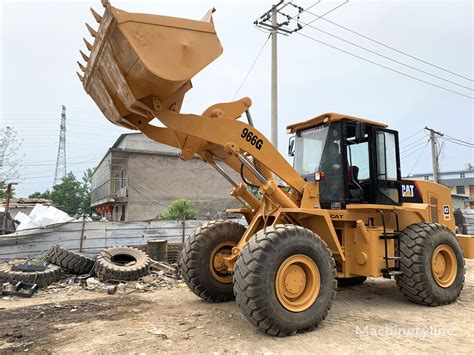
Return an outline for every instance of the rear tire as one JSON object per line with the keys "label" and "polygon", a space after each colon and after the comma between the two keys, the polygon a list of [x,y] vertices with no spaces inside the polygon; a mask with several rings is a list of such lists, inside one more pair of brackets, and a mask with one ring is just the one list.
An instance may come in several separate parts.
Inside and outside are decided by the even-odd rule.
{"label": "rear tire", "polygon": [[246,318],[255,326],[267,333],[274,336],[287,336],[313,330],[325,319],[335,297],[337,284],[335,262],[328,247],[322,239],[311,231],[302,227],[291,225],[279,225],[260,231],[251,237],[240,253],[236,263],[234,274],[234,290],[237,302]]}
{"label": "rear tire", "polygon": [[418,223],[408,226],[400,235],[400,252],[401,256],[400,267],[403,274],[395,277],[397,284],[403,294],[411,301],[422,305],[435,306],[444,305],[454,302],[460,294],[464,283],[464,264],[463,253],[454,233],[446,227],[440,224],[430,223]]}
{"label": "rear tire", "polygon": [[246,229],[245,227],[238,223],[231,221],[218,220],[208,222],[199,227],[186,239],[179,264],[183,279],[193,293],[209,302],[215,303],[232,301],[234,299],[232,274],[228,272],[222,262],[222,257],[231,255],[232,248],[237,245]]}

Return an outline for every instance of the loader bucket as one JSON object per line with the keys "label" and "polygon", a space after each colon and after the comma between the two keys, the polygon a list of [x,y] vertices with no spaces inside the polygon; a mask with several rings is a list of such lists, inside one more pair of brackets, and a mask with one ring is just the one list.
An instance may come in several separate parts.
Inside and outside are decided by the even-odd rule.
{"label": "loader bucket", "polygon": [[191,78],[218,57],[223,50],[215,30],[212,18],[213,9],[207,13],[201,21],[149,14],[131,13],[112,7],[108,1],[102,1],[105,8],[104,14],[100,15],[91,8],[94,18],[100,24],[97,31],[87,24],[86,25],[94,40],[93,45],[83,39],[90,54],[80,53],[87,65],[77,62],[84,74],[79,76],[87,93],[91,96],[105,116],[116,125],[133,128],[127,119],[131,114],[152,119],[151,111],[158,108],[173,110],[179,112],[184,96],[191,87]]}

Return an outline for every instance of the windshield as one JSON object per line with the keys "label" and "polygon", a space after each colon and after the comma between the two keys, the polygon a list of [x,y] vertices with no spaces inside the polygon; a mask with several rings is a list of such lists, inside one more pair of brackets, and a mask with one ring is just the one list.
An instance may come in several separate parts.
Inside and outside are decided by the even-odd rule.
{"label": "windshield", "polygon": [[319,170],[323,151],[329,130],[329,125],[325,124],[298,132],[295,141],[295,161],[294,166],[300,175],[312,174]]}

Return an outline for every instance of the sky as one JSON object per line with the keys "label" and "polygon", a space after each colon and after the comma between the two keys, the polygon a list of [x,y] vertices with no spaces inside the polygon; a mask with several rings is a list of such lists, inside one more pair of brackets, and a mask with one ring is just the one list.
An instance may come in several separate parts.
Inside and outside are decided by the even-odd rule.
{"label": "sky", "polygon": [[[474,97],[474,54],[474,1],[362,1],[352,0],[325,16],[331,21],[458,75],[452,74],[389,49],[325,21],[317,20],[311,25],[327,33],[308,27],[290,36],[278,36],[279,151],[286,157],[288,137],[285,132],[286,125],[313,117],[325,112],[337,112],[383,122],[400,132],[402,175],[431,171],[431,154],[427,136],[423,129],[427,126],[455,138],[472,143],[474,139],[474,99],[465,96]],[[100,1],[0,1],[0,78],[0,126],[14,126],[22,143],[18,151],[20,174],[15,196],[21,197],[50,188],[53,183],[58,146],[61,105],[67,106],[67,170],[73,172],[80,178],[86,169],[95,167],[121,133],[131,132],[108,123],[84,89],[75,74],[80,57],[79,49],[84,49],[83,36],[92,42],[84,23],[98,27],[88,9],[92,5],[100,14],[103,10]],[[269,35],[254,28],[253,21],[272,6],[273,1],[205,1],[112,1],[113,6],[132,12],[140,12],[198,19],[210,8],[215,7],[214,22],[225,53],[193,79],[193,89],[187,94],[181,112],[200,113],[213,103],[231,101]],[[236,98],[249,96],[253,102],[251,112],[256,127],[270,138],[270,42],[267,43]],[[474,149],[444,141],[440,156],[441,171],[463,169],[466,163],[474,163]],[[345,1],[322,0],[310,10],[320,16]],[[455,93],[421,82],[369,62],[378,64],[459,93]],[[450,81],[442,80],[392,61],[387,58],[406,64]],[[316,1],[293,1],[305,9]],[[306,12],[300,20],[307,23],[316,17]],[[333,47],[321,44],[313,39],[325,42]]]}

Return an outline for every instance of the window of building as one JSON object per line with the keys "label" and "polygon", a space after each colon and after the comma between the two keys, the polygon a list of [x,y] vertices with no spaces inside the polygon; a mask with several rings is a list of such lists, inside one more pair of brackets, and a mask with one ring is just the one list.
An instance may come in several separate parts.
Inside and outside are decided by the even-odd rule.
{"label": "window of building", "polygon": [[456,186],[456,194],[460,194],[464,195],[465,193],[465,186]]}
{"label": "window of building", "polygon": [[460,178],[465,178],[466,176],[466,174],[465,173],[461,173],[458,175],[462,177]]}

